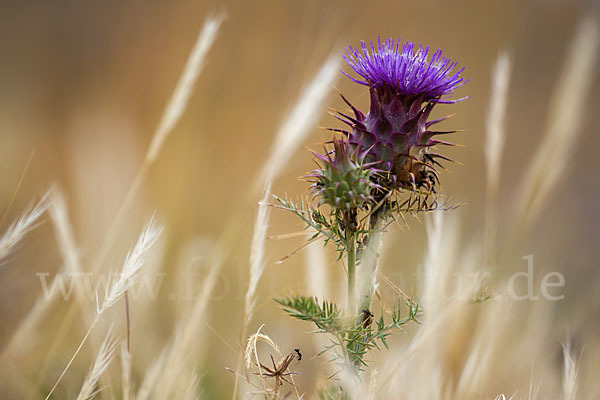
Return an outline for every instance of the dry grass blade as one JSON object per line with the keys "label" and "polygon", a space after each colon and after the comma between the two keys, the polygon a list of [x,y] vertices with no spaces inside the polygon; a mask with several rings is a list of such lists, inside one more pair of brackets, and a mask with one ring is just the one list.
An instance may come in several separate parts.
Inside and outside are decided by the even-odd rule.
{"label": "dry grass blade", "polygon": [[495,399],[496,400],[510,400],[514,399],[514,395],[509,398],[508,398],[503,394],[498,395]]}
{"label": "dry grass blade", "polygon": [[[459,232],[456,221],[443,212],[436,212],[427,216],[426,223],[428,242],[428,248],[423,268],[422,308],[425,312],[421,325],[412,340],[409,347],[403,353],[391,359],[391,365],[380,371],[379,385],[382,391],[388,390],[387,386],[392,386],[403,379],[397,375],[408,369],[412,372],[411,379],[420,379],[407,387],[402,391],[417,394],[419,390],[427,391],[428,395],[423,395],[424,398],[441,398],[440,375],[436,339],[444,332],[448,323],[454,316],[458,309],[459,302],[447,302],[445,297],[448,292],[453,265],[456,258]],[[415,397],[407,394],[406,398]],[[411,362],[417,365],[407,365]],[[419,373],[429,370],[427,373]]]}
{"label": "dry grass blade", "polygon": [[259,204],[255,220],[250,257],[250,270],[249,283],[245,298],[244,325],[248,324],[252,318],[254,307],[256,300],[256,294],[259,282],[265,268],[264,255],[265,242],[267,235],[267,231],[269,222],[270,208],[267,203],[271,195],[271,180],[269,176],[266,182],[262,198]]}
{"label": "dry grass blade", "polygon": [[[146,156],[119,209],[103,241],[97,257],[91,269],[92,274],[101,270],[105,260],[116,239],[131,203],[141,187],[150,166],[157,158],[166,139],[179,120],[185,109],[192,93],[195,82],[204,64],[207,53],[214,42],[219,28],[225,16],[221,15],[213,18],[208,18],[192,52],[175,90],[165,110],[164,114],[154,135]],[[61,330],[55,341],[54,347],[63,337],[66,330],[72,324],[75,314],[71,308],[62,323],[65,329]]]}
{"label": "dry grass blade", "polygon": [[128,349],[127,341],[122,341],[121,344],[120,354],[121,366],[121,378],[122,396],[122,400],[129,400],[131,397],[131,372],[132,366],[131,359],[131,355]]}
{"label": "dry grass blade", "polygon": [[291,113],[284,122],[276,136],[270,158],[264,165],[262,179],[258,181],[265,182],[264,186],[263,195],[255,221],[250,260],[250,273],[249,284],[245,300],[245,325],[250,321],[258,283],[264,269],[264,245],[268,225],[269,211],[268,203],[270,196],[272,180],[276,177],[288,158],[300,144],[312,127],[321,113],[317,110],[322,109],[322,104],[333,83],[339,68],[339,62],[336,57],[330,56],[311,83],[305,90]]}
{"label": "dry grass blade", "polygon": [[367,400],[374,400],[377,398],[378,380],[378,371],[375,367],[370,373],[368,389],[368,394],[365,396]]}
{"label": "dry grass blade", "polygon": [[[64,269],[70,272],[80,272],[79,260],[77,254],[73,250],[72,236],[70,233],[70,227],[66,213],[66,206],[60,192],[53,187],[44,197],[33,210],[27,212],[17,221],[11,227],[1,240],[3,241],[5,237],[13,237],[6,240],[13,243],[12,247],[18,243],[26,232],[31,229],[36,220],[41,216],[46,209],[48,208],[57,233],[57,238],[64,262]],[[47,299],[42,296],[37,302],[25,318],[20,324],[2,353],[0,359],[4,360],[6,355],[20,349],[25,341],[25,337],[29,342],[33,331],[41,319],[46,314],[52,303],[51,299]],[[51,292],[56,297],[57,291]]]}
{"label": "dry grass blade", "polygon": [[292,154],[305,138],[307,134],[312,128],[322,114],[323,103],[339,73],[339,61],[337,56],[331,55],[322,67],[308,87],[304,91],[292,111],[281,126],[275,138],[270,157],[264,166],[261,177],[257,182],[261,183],[266,181],[268,176],[275,179]]}
{"label": "dry grass blade", "polygon": [[17,245],[29,231],[35,227],[35,224],[48,207],[50,195],[54,189],[50,189],[42,198],[35,207],[30,208],[25,211],[20,218],[13,222],[4,234],[0,239],[0,261],[10,254],[14,250]]}
{"label": "dry grass blade", "polygon": [[[63,262],[63,266],[59,275],[56,279],[60,279],[63,274],[67,275],[80,276],[84,274],[78,247],[76,243],[72,227],[69,216],[67,204],[61,191],[58,188],[53,191],[49,208],[49,212],[52,221]],[[79,282],[75,281],[73,287],[76,301],[80,307],[82,320],[85,326],[90,326],[94,320],[95,312],[94,305],[88,299],[84,286]],[[30,321],[31,326],[39,326],[40,320],[49,311],[59,295],[59,291],[56,290],[51,292],[52,299],[44,298],[46,306],[42,309],[36,309],[44,313],[31,314],[32,317],[36,316],[38,320]],[[92,336],[92,345],[94,349],[99,349],[100,343],[98,338]],[[108,378],[103,376],[101,384],[106,385],[110,383],[105,381]]]}
{"label": "dry grass blade", "polygon": [[0,218],[0,226],[3,224],[9,211],[17,196],[22,185],[28,170],[32,162],[35,151],[32,150],[29,157],[27,162],[20,176],[16,186],[10,199],[6,207],[4,212]]}
{"label": "dry grass blade", "polygon": [[147,160],[151,162],[155,161],[165,140],[176,125],[187,106],[189,99],[192,95],[195,83],[205,64],[206,57],[216,39],[218,31],[224,19],[224,13],[207,19],[186,64],[184,71],[167,106],[150,145],[147,155]]}
{"label": "dry grass blade", "polygon": [[511,61],[508,53],[500,53],[497,60],[492,76],[492,83],[491,98],[486,123],[485,161],[486,161],[488,190],[492,195],[496,195],[500,172],[501,157],[503,152],[506,134],[505,130],[506,120],[506,113],[511,67]]}
{"label": "dry grass blade", "polygon": [[99,349],[99,351],[90,371],[86,378],[78,395],[76,400],[88,400],[93,398],[99,391],[94,390],[96,387],[101,376],[107,368],[111,361],[118,342],[110,337],[112,329],[110,329]]}
{"label": "dry grass blade", "polygon": [[106,294],[102,306],[97,305],[97,313],[82,340],[45,399],[48,400],[54,392],[57,387],[86,342],[94,328],[98,322],[102,313],[112,306],[124,293],[136,283],[139,278],[139,272],[146,260],[149,249],[155,242],[163,229],[155,227],[155,222],[153,217],[143,231],[134,247],[127,256],[119,278],[111,284],[107,286]]}
{"label": "dry grass blade", "polygon": [[578,371],[577,364],[571,352],[570,345],[566,344],[568,345],[563,345],[563,356],[564,360],[563,381],[563,392],[565,400],[575,400],[577,397],[578,377]]}
{"label": "dry grass blade", "polygon": [[480,316],[480,323],[475,329],[471,341],[471,345],[456,384],[455,394],[459,397],[467,397],[472,393],[481,393],[481,391],[492,383],[493,379],[491,372],[495,369],[494,361],[497,360],[499,349],[502,349],[502,338],[505,333],[501,327],[506,326],[510,324],[510,317],[515,311],[514,304],[506,299],[500,298],[492,302],[488,305],[486,314]]}
{"label": "dry grass blade", "polygon": [[364,310],[369,310],[372,297],[376,287],[376,281],[379,255],[382,247],[382,234],[381,225],[376,227],[374,232],[370,234],[362,256],[360,262],[357,273],[358,289],[358,309],[351,311],[356,314]]}
{"label": "dry grass blade", "polygon": [[[316,297],[321,300],[325,299],[328,294],[328,290],[327,283],[329,282],[327,257],[322,239],[318,239],[317,242],[312,245],[307,247],[305,263],[306,271],[306,277],[311,293]],[[306,237],[308,241],[314,234],[313,232]]]}
{"label": "dry grass blade", "polygon": [[182,395],[182,400],[194,400],[199,399],[198,392],[198,388],[199,378],[197,374],[193,373],[189,379],[189,382],[185,388],[185,390],[183,396]]}
{"label": "dry grass blade", "polygon": [[[212,293],[216,283],[218,275],[224,262],[224,258],[223,253],[217,250],[210,261],[211,266],[208,275],[204,280],[201,294],[195,302],[190,314],[177,329],[177,333],[171,343],[165,349],[166,356],[163,363],[156,363],[154,368],[162,368],[163,370],[157,381],[157,399],[168,399],[173,398],[173,392],[178,382],[179,376],[189,357],[194,354],[204,334],[203,327]],[[151,371],[150,375],[154,375]],[[146,386],[150,386],[149,382]]]}
{"label": "dry grass blade", "polygon": [[[247,396],[252,397],[258,395],[266,398],[279,399],[280,392],[278,391],[284,382],[291,385],[294,389],[297,400],[301,398],[293,378],[296,373],[289,370],[291,364],[299,355],[298,350],[283,356],[277,344],[267,335],[262,333],[263,323],[256,332],[248,337],[244,353],[245,363],[246,369],[250,370],[253,366],[256,370],[255,374],[260,377],[262,388],[258,393],[247,393]],[[266,343],[276,352],[281,361],[276,362],[273,354],[269,354],[271,363],[261,363],[258,352],[258,343],[262,341]],[[258,388],[258,386],[252,382],[246,371],[245,381],[252,387]],[[292,393],[288,393],[284,398],[288,398]]]}
{"label": "dry grass blade", "polygon": [[52,220],[58,244],[64,264],[64,271],[71,273],[81,273],[82,271],[80,256],[74,237],[73,231],[69,219],[67,205],[63,195],[60,190],[55,189],[52,194],[49,208],[49,212]]}
{"label": "dry grass blade", "polygon": [[497,60],[492,76],[492,81],[491,98],[486,123],[486,141],[484,150],[485,154],[486,168],[487,175],[485,240],[486,246],[486,254],[490,251],[495,235],[497,222],[496,217],[497,200],[501,169],[501,162],[506,136],[506,112],[511,69],[511,61],[508,53],[500,53]]}
{"label": "dry grass blade", "polygon": [[276,344],[271,338],[264,334],[260,332],[264,326],[264,324],[258,328],[257,332],[249,337],[247,341],[246,347],[244,353],[245,364],[247,369],[251,368],[253,359],[256,366],[261,379],[262,388],[266,393],[266,386],[262,371],[257,348],[258,342],[262,340],[266,342],[280,354],[279,348]]}
{"label": "dry grass blade", "polygon": [[595,18],[591,17],[581,22],[568,55],[565,59],[566,63],[551,102],[545,136],[541,140],[539,149],[527,171],[518,202],[519,209],[517,215],[520,230],[531,225],[538,217],[551,191],[555,187],[570,161],[576,145],[589,93],[592,85],[598,53],[600,46],[600,34],[598,24]]}
{"label": "dry grass blade", "polygon": [[[264,245],[268,223],[269,212],[267,204],[269,200],[271,189],[271,183],[279,174],[289,157],[296,149],[312,128],[321,114],[322,104],[334,81],[339,69],[339,62],[336,56],[331,55],[321,68],[311,83],[304,91],[292,111],[281,126],[276,136],[271,155],[264,166],[260,178],[257,182],[264,182],[263,194],[255,222],[251,248],[249,284],[245,299],[244,319],[242,329],[242,340],[244,340],[253,311],[256,298],[256,292],[260,278],[264,269]],[[232,398],[237,397],[238,379],[237,374]],[[238,362],[238,371],[242,361],[241,353]]]}
{"label": "dry grass blade", "polygon": [[194,85],[204,64],[206,55],[214,42],[219,28],[224,18],[224,14],[213,18],[208,18],[191,53],[187,64],[179,80],[175,90],[164,112],[158,127],[155,132],[146,156],[119,209],[105,237],[96,260],[91,269],[95,273],[101,269],[108,253],[115,241],[131,203],[139,191],[151,164],[156,160],[165,141],[183,113],[193,90]]}
{"label": "dry grass blade", "polygon": [[[79,252],[74,237],[65,200],[59,189],[54,188],[48,196],[49,200],[48,210],[54,227],[57,241],[63,262],[63,266],[58,275],[66,273],[77,275],[83,273]],[[2,354],[2,359],[11,351],[14,357],[15,351],[24,351],[23,346],[25,339],[30,343],[34,331],[58,299],[60,291],[56,290],[50,292],[50,298],[42,295],[18,327]],[[90,306],[80,285],[75,285],[74,292],[78,301],[83,310],[83,315],[89,325],[93,318],[93,306]]]}
{"label": "dry grass blade", "polygon": [[261,365],[258,357],[257,346],[259,341],[263,341],[267,343],[281,356],[281,353],[276,343],[267,335],[262,333],[261,331],[264,326],[264,324],[259,327],[256,333],[253,334],[248,337],[247,342],[244,353],[246,368],[250,368],[252,365],[252,358],[254,357],[256,365]]}
{"label": "dry grass blade", "polygon": [[149,399],[151,392],[163,369],[167,355],[168,349],[165,347],[157,358],[151,365],[145,375],[141,385],[135,397],[136,400],[145,400]]}
{"label": "dry grass blade", "polygon": [[162,232],[162,228],[156,228],[154,216],[152,218],[142,233],[133,249],[128,254],[118,279],[114,280],[111,285],[107,285],[106,293],[101,307],[98,308],[98,314],[100,314],[105,310],[115,304],[118,299],[131,287],[136,283],[140,276],[140,270],[146,261],[149,249],[152,247]]}
{"label": "dry grass blade", "polygon": [[[83,269],[81,263],[81,258],[75,240],[72,227],[69,218],[67,204],[60,190],[55,189],[51,197],[49,211],[53,224],[62,259],[64,264],[61,273],[73,274],[75,276],[79,274],[83,274]],[[87,300],[86,295],[82,286],[78,284],[74,286],[74,291],[78,302],[82,309],[82,314],[86,321],[88,326],[93,319],[93,306]],[[47,305],[46,310],[49,309],[52,303],[45,298]],[[54,297],[58,296],[58,291],[53,291],[51,295]],[[39,319],[43,314],[38,314]]]}
{"label": "dry grass blade", "polygon": [[455,219],[447,215],[443,212],[435,212],[432,219],[426,220],[428,243],[428,248],[424,266],[423,299],[423,308],[428,311],[425,316],[426,321],[429,317],[438,313],[443,314],[440,308],[444,303],[444,299],[445,289],[449,283],[451,276],[451,268],[456,257],[458,242],[458,227]]}

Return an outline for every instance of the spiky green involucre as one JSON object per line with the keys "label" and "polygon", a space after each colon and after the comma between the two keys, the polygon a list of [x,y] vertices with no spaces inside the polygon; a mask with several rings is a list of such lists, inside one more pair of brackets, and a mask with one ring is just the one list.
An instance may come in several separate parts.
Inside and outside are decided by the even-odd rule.
{"label": "spiky green involucre", "polygon": [[372,199],[372,191],[377,189],[372,180],[372,175],[376,173],[372,166],[364,164],[364,157],[358,153],[359,149],[352,150],[348,141],[333,139],[334,150],[324,155],[313,153],[322,163],[324,167],[313,171],[306,176],[313,179],[312,191],[315,196],[319,198],[319,205],[326,204],[335,209],[346,211],[362,208]]}

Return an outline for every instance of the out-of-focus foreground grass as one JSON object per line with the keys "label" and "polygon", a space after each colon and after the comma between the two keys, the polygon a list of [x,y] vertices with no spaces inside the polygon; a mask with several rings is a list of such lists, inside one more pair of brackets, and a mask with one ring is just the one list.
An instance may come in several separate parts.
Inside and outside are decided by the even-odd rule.
{"label": "out-of-focus foreground grass", "polygon": [[[539,398],[562,397],[563,355],[561,345],[568,342],[579,367],[580,398],[600,397],[600,387],[595,379],[600,353],[595,332],[600,328],[600,276],[596,252],[600,210],[598,110],[600,106],[598,66],[587,73],[578,123],[566,137],[572,151],[548,151],[543,174],[563,173],[542,201],[524,204],[524,186],[538,152],[552,136],[545,136],[557,113],[573,111],[551,107],[570,63],[571,45],[584,18],[597,27],[599,9],[590,2],[566,1],[445,2],[235,1],[16,2],[0,5],[0,194],[1,234],[54,184],[63,193],[76,247],[77,260],[65,260],[54,218],[46,212],[0,265],[0,397],[8,399],[43,398],[56,381],[89,328],[97,307],[92,295],[87,306],[73,299],[54,301],[29,328],[23,326],[57,273],[69,262],[80,263],[84,274],[76,281],[94,284],[100,275],[85,275],[89,270],[118,271],[143,226],[153,213],[164,231],[144,267],[156,292],[142,290],[130,299],[132,384],[138,390],[153,362],[189,315],[215,262],[223,262],[185,363],[188,370],[197,372],[201,398],[230,398],[234,375],[224,368],[237,368],[254,218],[262,184],[260,172],[271,153],[276,133],[302,91],[332,52],[340,58],[344,46],[389,35],[439,48],[463,67],[470,82],[456,95],[470,98],[451,107],[456,116],[444,123],[447,129],[465,129],[452,139],[466,146],[449,149],[447,154],[463,163],[442,174],[443,192],[462,207],[449,213],[443,245],[457,241],[453,255],[447,254],[448,272],[488,271],[485,290],[497,296],[472,308],[432,307],[449,318],[436,320],[437,337],[423,337],[430,358],[411,368],[404,355],[423,350],[412,341],[416,330],[394,336],[390,358],[381,360],[379,375],[415,386],[403,392],[409,399],[438,387],[442,398],[489,398],[503,392],[527,398],[531,385],[539,388]],[[306,236],[268,239],[265,270],[258,287],[258,299],[248,334],[261,325],[285,352],[300,347],[306,356],[295,366],[299,390],[313,397],[315,386],[327,377],[326,359],[314,357],[321,348],[309,333],[311,327],[288,319],[271,299],[287,293],[320,290],[333,298],[343,296],[343,271],[330,248],[323,256],[310,249],[278,265],[276,261],[298,248]],[[501,51],[509,53],[512,63],[504,125],[506,134],[497,198],[493,201],[497,224],[489,254],[472,256],[483,234],[490,198],[486,194],[485,134],[494,65]],[[147,150],[206,16],[221,12],[227,14],[182,116],[152,164],[144,164]],[[421,297],[428,240],[423,222],[409,217],[407,227],[393,227],[386,237],[381,272],[408,294]],[[125,310],[122,299],[101,321],[54,393],[57,398],[75,398],[110,324],[116,337],[126,337]],[[309,153],[301,146],[286,158],[271,191],[297,198],[306,193],[308,183],[296,179],[314,166]],[[506,299],[507,283],[513,274],[526,271],[532,261],[532,294],[537,300]],[[119,356],[103,376],[101,398],[122,398]],[[268,236],[299,232],[303,228],[290,216],[272,209]],[[334,86],[363,109],[368,105],[366,91],[340,74]],[[338,125],[325,111],[303,144],[317,150],[326,136],[318,127]],[[562,274],[566,285],[550,289],[561,300],[551,301],[542,294],[543,277],[554,272]],[[102,248],[128,193],[133,194],[109,248]],[[321,261],[329,280],[316,282],[306,264]],[[325,104],[340,110],[345,107],[331,86]],[[518,278],[517,293],[524,294],[529,288],[525,278]],[[391,298],[394,292],[382,281],[381,294]],[[469,392],[468,377],[484,386]],[[135,181],[143,164],[143,180]],[[382,387],[380,397],[392,398]]]}

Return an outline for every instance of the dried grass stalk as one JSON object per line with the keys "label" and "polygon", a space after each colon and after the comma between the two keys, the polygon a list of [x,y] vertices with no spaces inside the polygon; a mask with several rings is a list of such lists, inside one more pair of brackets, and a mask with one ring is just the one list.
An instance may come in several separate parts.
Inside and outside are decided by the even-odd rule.
{"label": "dried grass stalk", "polygon": [[89,373],[88,374],[77,397],[77,400],[89,400],[93,398],[98,394],[100,390],[95,390],[96,387],[101,376],[108,367],[111,361],[118,342],[112,339],[111,334],[112,329],[110,329],[100,347],[96,358]]}
{"label": "dried grass stalk", "polygon": [[154,162],[158,156],[164,142],[179,120],[186,108],[189,100],[193,92],[196,81],[202,70],[205,64],[207,55],[215,41],[220,27],[225,17],[224,13],[207,19],[190,55],[186,65],[172,96],[164,112],[160,122],[151,142],[146,158],[147,162]]}
{"label": "dried grass stalk", "polygon": [[[178,382],[181,377],[181,373],[188,362],[190,356],[194,355],[204,336],[204,322],[213,290],[216,284],[217,278],[223,264],[224,258],[221,252],[217,250],[210,261],[210,270],[208,275],[204,280],[201,294],[195,302],[190,314],[179,326],[176,331],[174,338],[164,350],[166,355],[163,359],[163,363],[155,363],[153,368],[162,368],[162,373],[158,375],[156,386],[157,395],[156,398],[160,400],[167,400],[173,398],[175,389],[179,386]],[[151,383],[147,383],[146,386],[151,386]],[[155,375],[151,371],[150,375]]]}
{"label": "dried grass stalk", "polygon": [[577,31],[564,65],[562,74],[551,101],[544,137],[540,141],[540,147],[526,172],[518,202],[517,220],[520,230],[531,226],[540,214],[552,190],[565,172],[574,152],[581,132],[580,127],[583,120],[587,102],[595,72],[595,67],[600,46],[600,30],[596,19],[590,17],[581,23]]}
{"label": "dried grass stalk", "polygon": [[122,396],[122,400],[129,400],[131,397],[131,373],[132,365],[131,354],[128,349],[127,341],[122,341],[120,350],[121,372],[121,380]]}
{"label": "dried grass stalk", "polygon": [[314,126],[322,114],[324,100],[338,76],[340,67],[337,55],[330,55],[310,84],[305,89],[289,115],[281,126],[275,138],[270,157],[265,164],[260,178],[256,183],[266,182],[269,176],[274,180],[279,175],[289,158],[300,145]]}
{"label": "dried grass stalk", "polygon": [[127,256],[119,278],[108,285],[102,305],[97,304],[97,313],[94,319],[74,353],[45,399],[49,399],[57,387],[79,353],[100,319],[100,316],[109,308],[116,303],[122,295],[136,283],[139,278],[140,270],[146,260],[148,251],[157,239],[162,231],[162,229],[155,226],[155,221],[153,217],[143,231],[134,247]]}
{"label": "dried grass stalk", "polygon": [[52,187],[34,207],[27,208],[20,218],[13,222],[0,239],[0,261],[10,254],[29,231],[35,227],[35,224],[41,216],[47,209],[49,205],[49,199],[53,190]]}
{"label": "dried grass stalk", "polygon": [[571,351],[570,344],[565,344],[567,345],[563,345],[563,356],[564,360],[563,375],[563,394],[565,400],[573,400],[577,399],[578,379],[578,370],[576,361]]}
{"label": "dried grass stalk", "polygon": [[[276,136],[270,158],[265,164],[257,184],[264,182],[262,199],[256,216],[251,249],[249,286],[245,298],[245,304],[242,331],[242,340],[245,339],[253,312],[258,284],[264,270],[264,245],[268,223],[269,212],[267,204],[271,191],[271,183],[282,170],[289,157],[304,140],[321,114],[322,104],[336,77],[339,69],[338,57],[331,55],[321,68],[311,83],[303,92],[292,111],[281,126]],[[233,397],[237,398],[238,380],[238,375],[236,374]],[[237,370],[241,367],[242,359],[242,354],[240,354]]]}
{"label": "dried grass stalk", "polygon": [[501,52],[498,57],[492,76],[491,98],[486,123],[486,140],[484,149],[487,175],[485,237],[485,250],[486,259],[490,252],[496,236],[497,226],[497,216],[498,194],[501,171],[501,162],[506,136],[506,112],[511,69],[511,59],[507,53]]}

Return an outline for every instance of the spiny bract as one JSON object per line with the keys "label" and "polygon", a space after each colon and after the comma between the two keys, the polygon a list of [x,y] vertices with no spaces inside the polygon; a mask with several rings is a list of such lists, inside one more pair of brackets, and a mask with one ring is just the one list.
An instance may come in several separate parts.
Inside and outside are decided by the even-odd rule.
{"label": "spiny bract", "polygon": [[334,148],[332,152],[328,152],[324,155],[314,152],[315,157],[322,162],[324,167],[313,171],[306,176],[313,179],[312,192],[319,197],[320,204],[327,204],[339,210],[346,211],[363,207],[372,197],[372,191],[378,187],[372,181],[372,176],[378,171],[370,166],[364,163],[364,154],[359,154],[359,147],[352,148],[347,140],[339,140],[334,138],[333,142]]}

